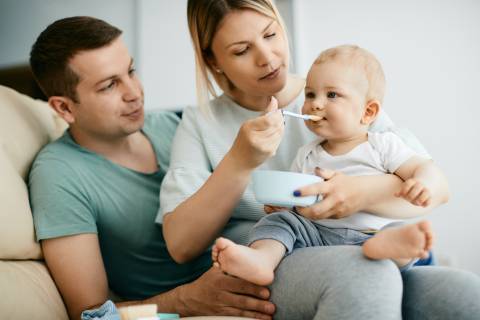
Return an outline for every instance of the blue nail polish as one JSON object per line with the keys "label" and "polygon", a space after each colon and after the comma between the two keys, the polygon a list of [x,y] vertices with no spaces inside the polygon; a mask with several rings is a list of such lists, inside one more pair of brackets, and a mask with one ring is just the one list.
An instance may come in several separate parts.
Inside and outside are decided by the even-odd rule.
{"label": "blue nail polish", "polygon": [[301,196],[301,192],[299,190],[295,190],[293,193],[294,196],[297,197]]}

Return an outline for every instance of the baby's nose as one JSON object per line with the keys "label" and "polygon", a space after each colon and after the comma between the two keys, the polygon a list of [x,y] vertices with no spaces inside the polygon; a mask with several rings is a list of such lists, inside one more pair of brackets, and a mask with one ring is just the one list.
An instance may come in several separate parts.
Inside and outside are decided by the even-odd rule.
{"label": "baby's nose", "polygon": [[324,107],[323,103],[320,101],[314,101],[312,104],[312,109],[315,110],[322,110]]}

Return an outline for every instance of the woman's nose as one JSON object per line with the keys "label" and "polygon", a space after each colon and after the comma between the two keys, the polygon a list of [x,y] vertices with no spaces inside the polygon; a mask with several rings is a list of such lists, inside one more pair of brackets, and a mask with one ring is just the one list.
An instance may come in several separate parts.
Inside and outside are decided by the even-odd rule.
{"label": "woman's nose", "polygon": [[262,67],[268,66],[272,66],[274,55],[270,47],[266,44],[260,44],[262,45],[258,45],[257,62],[258,65]]}

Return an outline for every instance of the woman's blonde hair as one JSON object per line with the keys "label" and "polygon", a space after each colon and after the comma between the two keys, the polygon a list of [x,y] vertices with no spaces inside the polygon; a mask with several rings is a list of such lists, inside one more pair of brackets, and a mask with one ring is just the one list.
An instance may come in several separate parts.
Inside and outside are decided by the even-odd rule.
{"label": "woman's blonde hair", "polygon": [[343,45],[334,47],[321,52],[314,62],[314,65],[337,59],[345,59],[348,63],[357,65],[364,70],[369,86],[367,94],[367,100],[377,100],[382,104],[384,96],[386,83],[383,69],[380,63],[374,55],[368,51],[356,45]]}
{"label": "woman's blonde hair", "polygon": [[277,21],[282,29],[288,46],[288,40],[286,34],[286,29],[282,19],[277,9],[271,0],[188,0],[187,11],[188,24],[195,54],[196,74],[196,85],[197,101],[200,108],[203,112],[209,113],[209,100],[213,97],[218,97],[212,81],[212,77],[222,90],[233,89],[233,85],[226,76],[214,71],[208,61],[213,58],[213,53],[211,49],[213,39],[218,28],[224,17],[228,14],[236,10],[253,10]]}

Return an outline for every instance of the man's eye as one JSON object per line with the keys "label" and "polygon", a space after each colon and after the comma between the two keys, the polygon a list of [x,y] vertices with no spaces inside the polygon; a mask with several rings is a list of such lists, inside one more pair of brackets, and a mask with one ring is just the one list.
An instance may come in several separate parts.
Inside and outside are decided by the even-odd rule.
{"label": "man's eye", "polygon": [[305,98],[309,99],[313,99],[315,98],[315,94],[312,92],[306,92],[305,94]]}
{"label": "man's eye", "polygon": [[132,75],[136,73],[136,69],[135,68],[131,68],[129,71],[129,75]]}
{"label": "man's eye", "polygon": [[336,98],[337,96],[338,98],[338,94],[336,92],[330,91],[328,92],[327,93],[327,98],[332,99]]}
{"label": "man's eye", "polygon": [[115,81],[111,81],[108,85],[100,89],[100,91],[105,91],[110,90],[114,87],[116,83]]}

